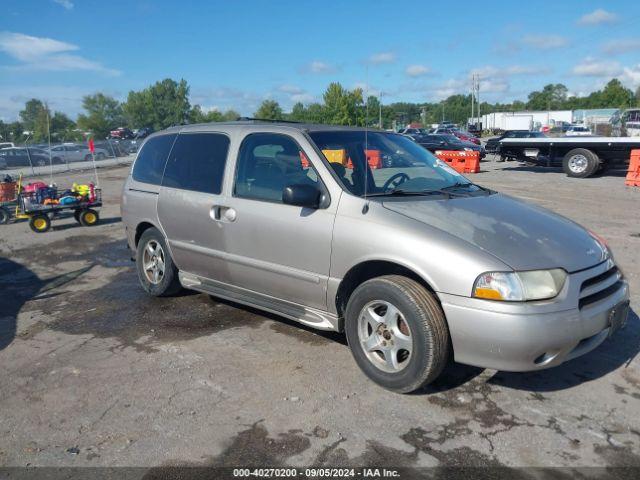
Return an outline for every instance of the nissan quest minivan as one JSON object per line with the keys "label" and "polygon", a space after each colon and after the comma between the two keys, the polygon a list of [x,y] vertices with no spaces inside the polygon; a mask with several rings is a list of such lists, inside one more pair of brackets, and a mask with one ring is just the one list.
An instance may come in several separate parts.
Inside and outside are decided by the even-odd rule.
{"label": "nissan quest minivan", "polygon": [[124,187],[121,210],[130,248],[134,251],[140,284],[152,296],[167,296],[186,288],[272,312],[319,329],[344,332],[356,363],[375,382],[396,392],[410,392],[435,380],[448,361],[507,371],[527,371],[551,367],[591,351],[625,324],[629,306],[629,288],[604,241],[575,223],[546,210],[474,184],[408,138],[398,134],[354,128],[249,120],[176,127],[150,135],[141,147]]}

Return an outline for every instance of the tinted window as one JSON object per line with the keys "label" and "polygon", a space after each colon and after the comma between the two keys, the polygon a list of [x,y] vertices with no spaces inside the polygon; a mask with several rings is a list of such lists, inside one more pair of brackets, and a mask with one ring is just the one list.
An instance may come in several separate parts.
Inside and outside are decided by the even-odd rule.
{"label": "tinted window", "polygon": [[176,134],[162,135],[149,139],[145,144],[138,155],[133,168],[132,175],[133,179],[137,181],[151,184],[160,185],[165,163],[172,145],[176,137]]}
{"label": "tinted window", "polygon": [[163,186],[214,194],[220,194],[229,145],[229,139],[226,135],[211,133],[187,133],[179,135],[173,147],[164,173]]}
{"label": "tinted window", "polygon": [[287,136],[276,134],[254,134],[246,137],[241,146],[239,154],[234,192],[236,196],[240,197],[277,202],[282,202],[283,191],[286,186],[296,184],[318,185],[319,181],[316,173],[311,166],[307,157],[294,140]]}

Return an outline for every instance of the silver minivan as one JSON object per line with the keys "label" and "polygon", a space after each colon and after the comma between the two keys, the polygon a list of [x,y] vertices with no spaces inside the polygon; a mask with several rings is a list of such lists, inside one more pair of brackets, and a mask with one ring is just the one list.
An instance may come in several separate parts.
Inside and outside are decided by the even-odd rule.
{"label": "silver minivan", "polygon": [[123,189],[122,216],[142,287],[153,296],[173,295],[184,287],[272,312],[319,329],[344,332],[358,366],[375,382],[397,392],[410,392],[435,380],[449,361],[507,371],[527,371],[551,367],[593,350],[625,323],[629,306],[629,287],[604,240],[566,218],[475,184],[402,134],[353,128],[260,121],[242,121],[175,127],[149,136],[141,148]]}

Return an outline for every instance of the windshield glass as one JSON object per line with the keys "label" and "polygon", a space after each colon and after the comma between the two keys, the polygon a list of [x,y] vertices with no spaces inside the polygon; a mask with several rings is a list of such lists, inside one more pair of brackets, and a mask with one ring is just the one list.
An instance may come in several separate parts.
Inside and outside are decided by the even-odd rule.
{"label": "windshield glass", "polygon": [[398,134],[379,132],[349,131],[317,131],[308,133],[312,139],[324,155],[345,189],[358,196],[365,196],[365,177],[366,179],[366,195],[380,195],[396,193],[422,193],[460,185],[471,185],[471,182],[410,139]]}

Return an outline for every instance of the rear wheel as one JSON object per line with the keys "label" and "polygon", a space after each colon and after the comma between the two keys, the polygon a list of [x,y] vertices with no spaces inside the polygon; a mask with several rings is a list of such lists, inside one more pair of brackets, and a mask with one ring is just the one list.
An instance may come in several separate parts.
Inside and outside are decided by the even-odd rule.
{"label": "rear wheel", "polygon": [[92,209],[87,209],[81,211],[78,216],[79,223],[83,226],[93,226],[99,223],[99,215],[97,211]]}
{"label": "rear wheel", "polygon": [[567,176],[577,178],[585,178],[594,174],[599,169],[600,165],[598,156],[593,152],[587,149],[577,148],[570,151],[564,156],[563,163],[563,169],[567,175]]}
{"label": "rear wheel", "polygon": [[140,283],[144,290],[154,296],[169,296],[179,292],[182,288],[178,278],[178,270],[173,261],[169,253],[164,237],[157,229],[152,227],[144,231],[138,243],[137,249],[136,260],[137,271]]}
{"label": "rear wheel", "polygon": [[406,394],[434,381],[441,373],[449,358],[450,346],[448,329],[443,311],[435,297],[416,281],[403,276],[389,275],[368,280],[359,286],[350,297],[347,308],[345,328],[347,339],[356,363],[371,380],[390,390]]}
{"label": "rear wheel", "polygon": [[8,223],[10,218],[10,214],[8,210],[4,207],[0,207],[0,224],[6,224]]}
{"label": "rear wheel", "polygon": [[31,217],[29,221],[29,225],[32,231],[36,233],[44,233],[48,231],[51,227],[51,222],[48,216],[43,214],[39,214]]}

